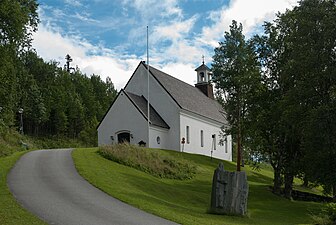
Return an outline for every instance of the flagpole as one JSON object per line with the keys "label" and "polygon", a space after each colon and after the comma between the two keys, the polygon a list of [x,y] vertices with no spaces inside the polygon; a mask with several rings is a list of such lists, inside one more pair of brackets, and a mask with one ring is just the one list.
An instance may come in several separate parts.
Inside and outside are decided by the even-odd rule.
{"label": "flagpole", "polygon": [[149,106],[150,108],[149,99],[149,50],[148,33],[148,24],[147,27],[147,116],[148,124],[147,122],[148,130],[148,146],[149,148],[150,134],[150,110]]}

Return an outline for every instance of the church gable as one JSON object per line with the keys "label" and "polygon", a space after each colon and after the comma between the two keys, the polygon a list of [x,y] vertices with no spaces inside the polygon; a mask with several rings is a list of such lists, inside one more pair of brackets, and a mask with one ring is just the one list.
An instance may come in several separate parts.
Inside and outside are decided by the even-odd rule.
{"label": "church gable", "polygon": [[[124,91],[124,92],[134,105],[145,118],[147,120],[148,120],[147,115],[148,111],[147,113],[148,104],[146,98],[143,96],[139,96],[129,92]],[[157,126],[162,128],[169,129],[169,126],[162,118],[152,106],[150,103],[150,115],[149,120],[151,125]]]}
{"label": "church gable", "polygon": [[125,92],[121,90],[115,100],[97,128],[98,132],[98,145],[107,144],[111,144],[118,143],[118,135],[121,133],[129,133],[131,138],[129,143],[135,144],[142,140],[148,140],[148,133],[142,128],[147,127],[147,121],[145,117],[140,113],[138,109],[129,98]]}
{"label": "church gable", "polygon": [[[198,77],[203,70],[206,75],[205,81],[199,80],[195,87],[169,75],[153,67],[149,66],[150,92],[150,102],[156,102],[155,98],[159,98],[164,102],[168,101],[176,106],[178,110],[182,109],[216,121],[220,123],[227,124],[224,111],[219,103],[211,97],[207,97],[205,92],[201,92],[202,88],[196,88],[201,85],[206,86],[206,92],[210,92],[210,88],[212,94],[212,86],[210,83],[210,69],[205,65],[203,64],[196,69]],[[143,62],[140,63],[125,87],[126,91],[147,97],[147,65]],[[156,108],[158,104],[154,104],[154,108]]]}
{"label": "church gable", "polygon": [[[153,75],[151,72],[152,67],[149,68],[151,68],[148,75],[147,66],[144,62],[140,62],[140,63],[131,77],[127,83],[124,89],[128,92],[130,92],[140,96],[144,96],[147,100],[148,96],[148,76],[149,78],[149,88],[150,96],[153,99],[149,99],[150,104],[151,103],[155,103],[157,99],[161,99],[159,100],[166,103],[168,102],[174,105],[174,107],[178,107],[179,109],[179,106],[175,101],[165,89],[158,81]],[[156,105],[154,105],[154,108],[156,108]]]}
{"label": "church gable", "polygon": [[179,106],[181,108],[185,110],[216,121],[225,124],[227,124],[221,105],[217,101],[210,98],[205,95],[197,88],[182,81],[163,72],[152,67],[150,67],[150,72],[164,88]]}

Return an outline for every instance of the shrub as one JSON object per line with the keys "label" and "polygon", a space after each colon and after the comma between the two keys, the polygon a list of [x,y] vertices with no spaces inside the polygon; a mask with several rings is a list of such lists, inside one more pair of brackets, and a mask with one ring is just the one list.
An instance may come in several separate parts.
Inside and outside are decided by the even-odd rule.
{"label": "shrub", "polygon": [[127,166],[132,167],[139,170],[150,174],[157,177],[163,178],[184,180],[193,178],[197,170],[196,166],[184,160],[175,158],[171,156],[162,155],[156,150],[143,148],[132,145],[126,144],[118,144],[120,145],[105,146],[99,148],[98,153],[105,158]]}
{"label": "shrub", "polygon": [[324,208],[320,214],[318,215],[313,215],[312,217],[315,223],[313,224],[320,225],[335,225],[336,223],[336,203],[327,203]]}

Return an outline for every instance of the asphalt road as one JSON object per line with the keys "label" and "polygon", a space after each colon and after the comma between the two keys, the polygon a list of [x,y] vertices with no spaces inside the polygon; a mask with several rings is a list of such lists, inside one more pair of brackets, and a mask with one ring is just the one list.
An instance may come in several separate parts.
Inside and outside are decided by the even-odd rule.
{"label": "asphalt road", "polygon": [[147,225],[176,224],[169,221],[137,209],[111,197],[90,184],[79,175],[76,170],[71,155],[71,149],[60,149],[56,150],[45,150],[33,151],[26,154],[19,160],[8,175],[7,182],[10,190],[19,203],[25,208],[45,221],[50,224],[71,225],[101,225],[105,224],[120,225],[140,225],[142,224]]}

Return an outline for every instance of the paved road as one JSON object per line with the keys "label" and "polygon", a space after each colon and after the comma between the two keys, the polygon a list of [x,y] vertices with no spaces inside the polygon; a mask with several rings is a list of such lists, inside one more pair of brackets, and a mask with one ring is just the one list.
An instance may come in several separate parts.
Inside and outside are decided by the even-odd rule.
{"label": "paved road", "polygon": [[109,196],[91,185],[78,174],[74,166],[71,154],[71,149],[60,149],[56,150],[42,150],[30,152],[24,155],[16,164],[9,174],[7,180],[10,190],[18,201],[27,209],[45,221],[50,224],[73,225],[79,224],[84,225],[86,224],[91,225],[110,224],[117,225],[122,224],[151,225],[175,224],[171,222],[137,209]]}

